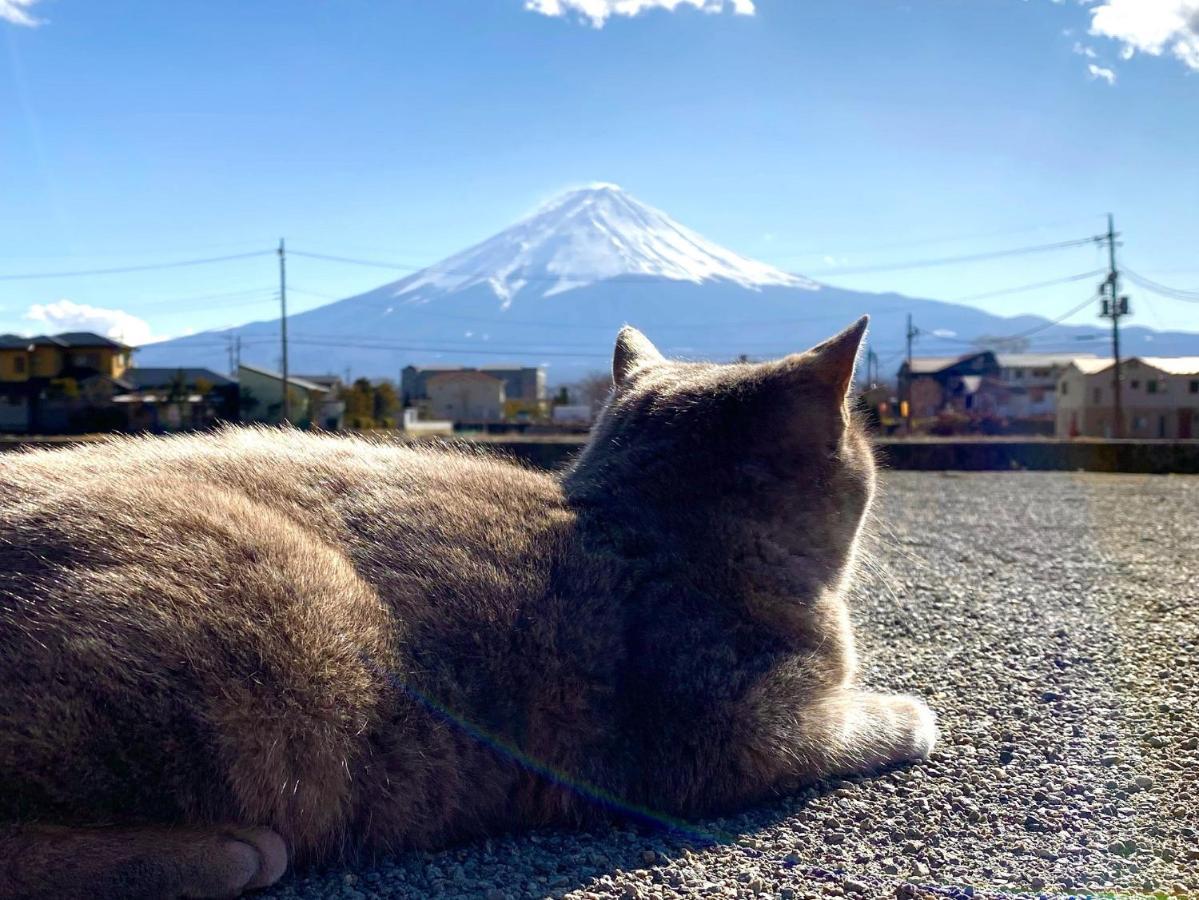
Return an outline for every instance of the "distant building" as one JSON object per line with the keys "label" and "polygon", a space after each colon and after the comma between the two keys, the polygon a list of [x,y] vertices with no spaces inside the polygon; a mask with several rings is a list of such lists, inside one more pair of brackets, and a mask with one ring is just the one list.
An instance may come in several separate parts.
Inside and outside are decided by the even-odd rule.
{"label": "distant building", "polygon": [[448,436],[453,434],[455,424],[450,420],[433,420],[420,418],[419,410],[415,408],[408,408],[403,410],[400,422],[400,429],[411,435],[439,435]]}
{"label": "distant building", "polygon": [[430,418],[456,422],[487,423],[503,421],[506,397],[506,385],[503,379],[478,370],[457,370],[434,373],[424,380],[425,399],[421,405],[427,408]]}
{"label": "distant building", "polygon": [[125,410],[125,427],[135,431],[165,431],[201,429],[211,427],[221,421],[237,421],[239,417],[238,384],[235,380],[205,368],[136,367],[126,370],[122,380],[130,389],[113,397],[113,402]]}
{"label": "distant building", "polygon": [[593,420],[593,412],[591,406],[587,404],[560,404],[554,406],[552,410],[552,422],[556,424],[585,426],[591,424]]}
{"label": "distant building", "polygon": [[1050,423],[1055,420],[1057,385],[1063,372],[1075,359],[1095,359],[1094,354],[1014,353],[998,353],[996,357],[999,368],[999,378],[1008,392],[1006,403],[998,410],[1002,416],[1013,419],[1038,419]]}
{"label": "distant building", "polygon": [[[1135,357],[1121,361],[1122,410],[1125,422],[1124,435],[1130,438],[1192,439],[1199,436],[1199,357]],[[1111,437],[1115,435],[1113,369],[1112,359],[1077,359],[1065,369],[1059,380],[1057,390],[1056,434],[1060,437]]]}
{"label": "distant building", "polygon": [[906,361],[899,371],[900,397],[906,397],[905,388],[910,383],[912,416],[915,421],[944,417],[979,421],[986,420],[989,426],[1015,432],[1052,434],[1055,427],[1057,403],[1057,384],[1062,374],[1075,359],[1094,359],[1093,354],[997,353],[987,350],[951,357],[913,358],[910,371]]}
{"label": "distant building", "polygon": [[0,335],[0,431],[24,433],[66,433],[94,430],[107,430],[120,426],[121,412],[112,406],[112,397],[130,388],[122,379],[128,369],[133,348],[119,341],[89,332],[67,332],[62,334],[25,337],[10,334]]}
{"label": "distant building", "polygon": [[334,395],[340,392],[344,386],[344,382],[340,376],[331,374],[314,375],[304,374],[296,374],[294,378],[322,387]]}
{"label": "distant building", "polygon": [[[241,420],[279,425],[285,421],[283,412],[284,382],[280,373],[243,364],[239,368]],[[335,430],[341,427],[345,407],[330,390],[323,386],[297,377],[287,378],[288,413],[287,421],[302,427],[317,427]]]}
{"label": "distant building", "polygon": [[993,387],[999,383],[999,364],[991,350],[964,355],[947,357],[917,357],[902,364],[898,374],[900,397],[909,400],[911,407],[911,416],[914,420],[931,419],[944,412],[972,413],[981,411],[988,404],[984,384]]}
{"label": "distant building", "polygon": [[456,366],[409,366],[404,368],[401,374],[401,387],[402,399],[405,406],[415,405],[420,401],[428,399],[427,383],[430,378],[446,372],[479,372],[498,379],[504,383],[506,401],[522,401],[541,404],[547,397],[545,368],[510,365],[505,365],[479,368]]}

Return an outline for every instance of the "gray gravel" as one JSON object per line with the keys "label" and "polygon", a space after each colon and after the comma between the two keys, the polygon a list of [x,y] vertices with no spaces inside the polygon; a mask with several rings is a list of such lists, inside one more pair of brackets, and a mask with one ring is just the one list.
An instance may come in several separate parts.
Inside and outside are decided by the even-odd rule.
{"label": "gray gravel", "polygon": [[832,783],[740,816],[673,833],[633,825],[594,833],[541,833],[492,841],[438,854],[409,854],[373,869],[294,877],[266,895],[272,898],[367,897],[595,898],[884,896],[983,897],[1109,893],[1199,894],[1199,477],[1110,476],[1056,473],[966,474],[891,473],[881,503],[876,572],[859,590],[855,608],[866,684],[922,694],[939,714],[944,740],[928,764],[867,779]]}

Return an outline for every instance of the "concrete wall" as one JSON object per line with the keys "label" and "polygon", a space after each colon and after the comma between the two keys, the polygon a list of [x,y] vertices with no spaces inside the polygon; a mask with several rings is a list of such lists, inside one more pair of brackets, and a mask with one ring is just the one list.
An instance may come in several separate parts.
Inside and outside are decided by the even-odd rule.
{"label": "concrete wall", "polygon": [[[1052,470],[1168,474],[1199,474],[1199,441],[1139,441],[977,440],[973,441],[935,440],[888,441],[876,441],[877,455],[881,466],[894,469],[940,471],[952,470],[971,471]],[[568,465],[582,447],[581,441],[511,441],[479,442],[481,447],[541,468],[558,469]]]}

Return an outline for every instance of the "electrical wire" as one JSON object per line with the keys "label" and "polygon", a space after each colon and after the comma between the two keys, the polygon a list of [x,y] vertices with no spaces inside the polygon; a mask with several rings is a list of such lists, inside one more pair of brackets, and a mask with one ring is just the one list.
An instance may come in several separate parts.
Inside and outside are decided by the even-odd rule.
{"label": "electrical wire", "polygon": [[1199,291],[1171,287],[1155,281],[1125,267],[1120,270],[1130,281],[1143,289],[1167,298],[1190,303],[1199,303]]}
{"label": "electrical wire", "polygon": [[1092,295],[1053,320],[1018,333],[992,337],[987,337],[985,341],[960,339],[949,337],[941,337],[932,333],[920,332],[921,336],[927,336],[937,340],[954,343],[977,346],[981,343],[997,344],[1009,341],[1026,339],[1057,325],[1081,311],[1097,299],[1097,295]]}
{"label": "electrical wire", "polygon": [[271,255],[277,251],[265,250],[232,255],[177,261],[166,263],[84,270],[12,274],[0,275],[0,281],[47,279],[118,274],[196,266]]}
{"label": "electrical wire", "polygon": [[817,277],[896,271],[918,268],[934,267],[973,262],[1046,252],[1093,244],[1097,239],[1093,237],[1084,238],[1039,245],[1035,245],[996,251],[891,264],[839,268],[820,270],[814,273]]}
{"label": "electrical wire", "polygon": [[1029,291],[1041,288],[1076,282],[1104,274],[1106,270],[1097,269],[1091,271],[1056,279],[1027,284],[1009,288],[953,298],[945,302],[962,302],[985,299]]}

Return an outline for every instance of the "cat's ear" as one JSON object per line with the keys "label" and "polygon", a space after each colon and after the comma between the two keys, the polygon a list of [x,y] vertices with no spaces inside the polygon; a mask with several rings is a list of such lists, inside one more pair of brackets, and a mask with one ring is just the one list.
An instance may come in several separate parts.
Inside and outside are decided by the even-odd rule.
{"label": "cat's ear", "polygon": [[627,325],[622,328],[617,337],[613,356],[613,382],[619,386],[635,369],[660,363],[666,360],[655,346],[639,331],[631,326]]}
{"label": "cat's ear", "polygon": [[831,386],[839,398],[848,394],[852,386],[857,357],[869,322],[869,316],[862,316],[855,323],[836,335],[817,345],[803,355],[808,358],[811,370],[820,381]]}

